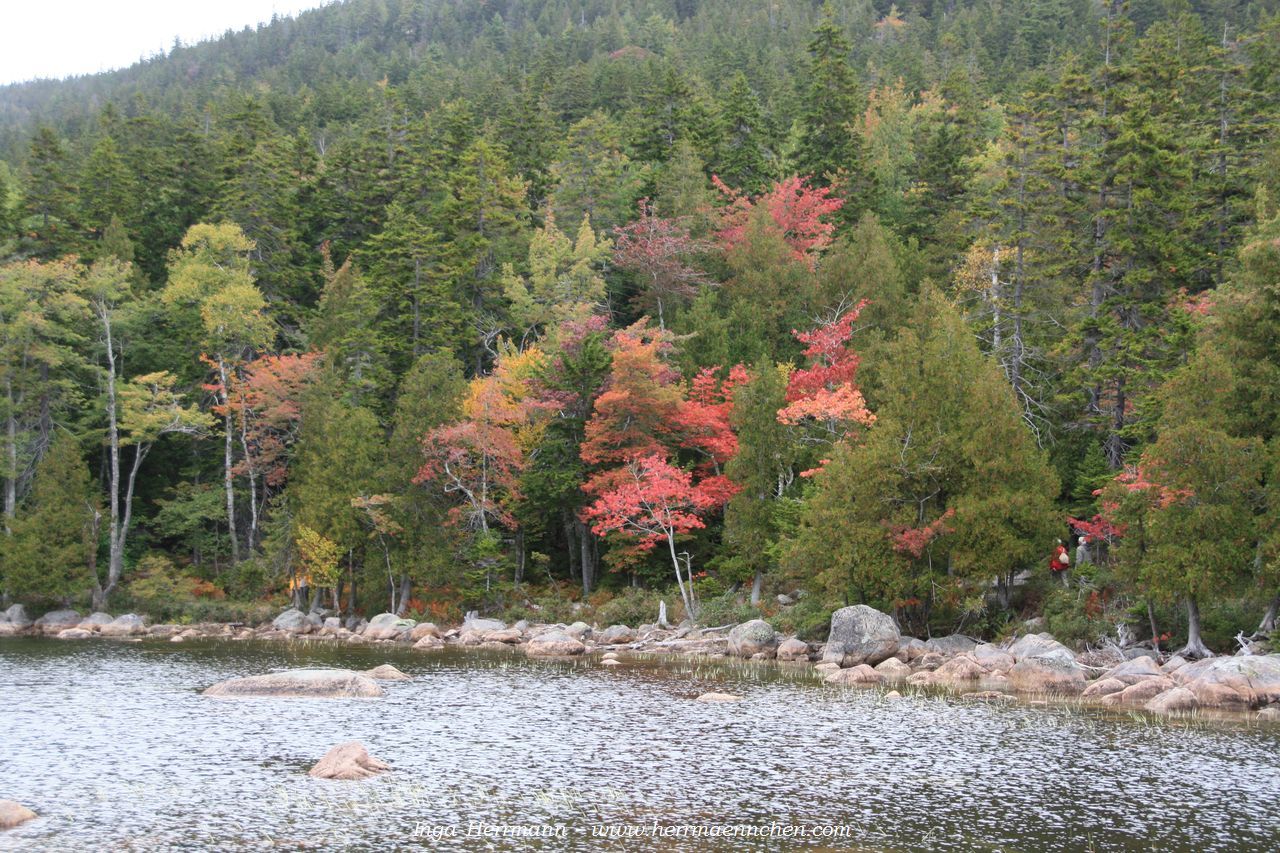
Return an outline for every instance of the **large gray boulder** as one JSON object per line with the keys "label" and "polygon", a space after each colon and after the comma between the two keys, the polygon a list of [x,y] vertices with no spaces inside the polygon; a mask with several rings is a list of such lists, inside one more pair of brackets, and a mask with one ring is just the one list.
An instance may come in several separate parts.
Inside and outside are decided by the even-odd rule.
{"label": "large gray boulder", "polygon": [[581,621],[575,621],[566,628],[565,632],[577,639],[582,640],[590,638],[593,632],[591,626]]}
{"label": "large gray boulder", "polygon": [[12,604],[4,613],[5,621],[20,628],[26,628],[31,626],[32,622],[22,604]]}
{"label": "large gray boulder", "polygon": [[584,644],[564,631],[560,630],[550,630],[531,639],[526,643],[525,648],[526,655],[532,657],[558,657],[580,655],[586,650]]}
{"label": "large gray boulder", "polygon": [[1150,658],[1145,656],[1131,659],[1117,665],[1102,677],[1118,679],[1123,682],[1126,686],[1134,684],[1138,681],[1151,678],[1157,678],[1163,675],[1160,665]]}
{"label": "large gray boulder", "polygon": [[367,778],[389,770],[389,765],[370,756],[363,744],[357,741],[352,741],[334,746],[309,772],[310,777],[340,780],[355,780]]}
{"label": "large gray boulder", "polygon": [[610,626],[601,633],[598,638],[598,642],[602,645],[612,645],[629,643],[635,641],[636,637],[636,632],[628,626],[619,624]]}
{"label": "large gray boulder", "polygon": [[1067,694],[1081,694],[1087,685],[1085,671],[1068,652],[1064,655],[1055,649],[1044,654],[1024,658],[1018,661],[1008,674],[1010,684],[1014,689],[1025,692]]}
{"label": "large gray boulder", "polygon": [[755,619],[735,626],[728,635],[728,651],[731,656],[749,658],[756,654],[764,654],[770,657],[774,656],[778,647],[778,639],[773,627],[763,620]]}
{"label": "large gray boulder", "polygon": [[146,633],[146,627],[144,619],[136,614],[124,614],[115,618],[111,623],[100,626],[98,630],[101,635],[109,637],[122,637],[139,635]]}
{"label": "large gray boulder", "polygon": [[217,683],[203,691],[203,695],[222,698],[269,697],[274,698],[375,698],[384,696],[382,688],[370,677],[347,669],[300,669],[262,675],[237,678]]}
{"label": "large gray boulder", "polygon": [[1207,658],[1189,663],[1173,671],[1171,675],[1174,681],[1194,694],[1200,707],[1231,709],[1254,708],[1280,702],[1280,654]]}
{"label": "large gray boulder", "polygon": [[41,633],[55,635],[64,630],[78,627],[83,618],[76,610],[62,609],[47,613],[35,621],[34,626]]}
{"label": "large gray boulder", "polygon": [[1008,653],[1016,660],[1037,656],[1050,652],[1064,651],[1071,655],[1070,650],[1047,632],[1038,634],[1029,634],[1020,638],[1008,649]]}
{"label": "large gray boulder", "polygon": [[292,607],[278,615],[272,622],[272,629],[293,633],[308,633],[313,629],[305,613]]}
{"label": "large gray boulder", "polygon": [[928,650],[950,656],[974,651],[977,645],[976,641],[968,637],[956,634],[930,639],[924,642]]}
{"label": "large gray boulder", "polygon": [[417,623],[413,620],[401,618],[392,613],[382,613],[372,618],[362,632],[364,638],[370,640],[394,640],[409,635]]}
{"label": "large gray boulder", "polygon": [[110,624],[114,619],[110,614],[103,612],[94,612],[80,622],[78,627],[89,631],[97,631],[104,625]]}
{"label": "large gray boulder", "polygon": [[493,619],[481,618],[473,616],[469,616],[465,619],[461,629],[463,631],[472,631],[481,634],[486,633],[489,631],[501,630],[507,627],[504,621]]}
{"label": "large gray boulder", "polygon": [[789,638],[779,643],[776,654],[777,659],[785,661],[808,661],[810,649],[807,643],[797,638]]}
{"label": "large gray boulder", "polygon": [[855,605],[837,610],[832,614],[830,631],[823,655],[823,660],[837,663],[844,668],[865,664],[874,665],[896,653],[901,639],[896,625],[891,617],[866,605]]}

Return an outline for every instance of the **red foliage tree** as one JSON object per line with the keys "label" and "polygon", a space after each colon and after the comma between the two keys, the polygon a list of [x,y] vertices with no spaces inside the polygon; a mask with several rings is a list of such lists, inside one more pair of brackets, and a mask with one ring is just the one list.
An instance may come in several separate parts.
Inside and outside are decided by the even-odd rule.
{"label": "red foliage tree", "polygon": [[809,365],[792,373],[786,393],[787,405],[777,413],[779,422],[791,425],[814,423],[822,428],[820,441],[829,442],[841,439],[856,425],[869,426],[876,420],[856,384],[856,376],[861,357],[849,346],[855,323],[865,305],[864,301],[835,319],[808,332],[793,332],[796,338],[807,345],[805,352]]}
{"label": "red foliage tree", "polygon": [[[635,459],[654,454],[665,455],[678,427],[678,417],[683,401],[678,372],[667,363],[666,358],[672,347],[671,333],[650,328],[644,319],[628,328],[617,331],[612,340],[612,363],[606,385],[595,401],[592,415],[585,428],[585,439],[580,449],[581,459],[590,465],[607,468],[626,464]],[[590,493],[599,492],[599,484],[590,480],[585,489]]]}
{"label": "red foliage tree", "polygon": [[613,261],[621,269],[633,272],[641,281],[642,289],[636,300],[643,306],[656,312],[660,327],[665,328],[665,309],[672,304],[689,300],[705,278],[704,274],[690,265],[688,259],[710,248],[707,244],[692,237],[687,227],[678,220],[658,217],[648,199],[642,199],[639,204],[640,215],[637,220],[618,229]]}
{"label": "red foliage tree", "polygon": [[830,187],[810,188],[807,179],[793,176],[775,184],[771,190],[758,198],[753,199],[727,186],[718,177],[713,176],[713,183],[725,198],[726,204],[720,211],[722,227],[718,234],[722,248],[727,252],[745,241],[749,222],[758,209],[764,209],[798,259],[812,267],[817,254],[829,244],[835,225],[824,220],[843,206],[843,200],[832,196]]}
{"label": "red foliage tree", "polygon": [[519,479],[525,464],[525,455],[518,439],[518,430],[528,422],[528,409],[507,394],[499,377],[491,375],[473,380],[469,394],[463,405],[464,420],[434,429],[422,440],[425,460],[413,482],[437,484],[445,493],[459,495],[464,501],[451,511],[455,522],[488,535],[491,522],[511,528],[516,523],[510,507],[519,497]]}
{"label": "red foliage tree", "polygon": [[[219,402],[212,407],[213,412],[235,426],[242,456],[231,468],[231,475],[245,477],[250,487],[248,545],[252,549],[257,538],[260,508],[272,494],[283,487],[287,478],[290,449],[297,439],[301,421],[301,399],[306,388],[316,377],[321,353],[312,352],[299,355],[263,356],[250,362],[238,371],[218,371],[214,381],[204,386]],[[206,363],[217,366],[215,361],[202,357]],[[224,388],[221,379],[224,375],[229,387]]]}
{"label": "red foliage tree", "polygon": [[705,527],[701,515],[716,507],[719,496],[694,483],[692,474],[671,464],[659,453],[632,459],[622,470],[609,489],[601,493],[595,502],[586,509],[584,514],[596,534],[602,536],[617,532],[633,539],[639,549],[649,551],[662,542],[666,543],[687,614],[695,618],[697,610],[687,554],[681,556],[676,547],[676,536]]}

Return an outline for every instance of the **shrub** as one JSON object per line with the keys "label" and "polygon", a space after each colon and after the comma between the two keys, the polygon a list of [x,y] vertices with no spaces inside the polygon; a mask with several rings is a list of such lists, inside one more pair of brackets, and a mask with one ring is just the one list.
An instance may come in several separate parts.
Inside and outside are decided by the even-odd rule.
{"label": "shrub", "polygon": [[698,621],[701,625],[711,627],[745,622],[762,617],[760,611],[745,601],[738,593],[727,592],[715,597],[704,599],[699,606]]}
{"label": "shrub", "polygon": [[595,615],[596,622],[602,626],[622,624],[634,627],[644,624],[654,624],[658,617],[660,602],[665,599],[668,603],[668,620],[676,621],[679,598],[678,594],[673,597],[656,591],[632,587],[628,587],[610,600],[596,608]]}
{"label": "shrub", "polygon": [[830,621],[833,608],[824,603],[819,599],[811,595],[800,599],[796,604],[782,609],[768,620],[774,629],[785,634],[790,634],[807,641],[824,641],[830,631]]}

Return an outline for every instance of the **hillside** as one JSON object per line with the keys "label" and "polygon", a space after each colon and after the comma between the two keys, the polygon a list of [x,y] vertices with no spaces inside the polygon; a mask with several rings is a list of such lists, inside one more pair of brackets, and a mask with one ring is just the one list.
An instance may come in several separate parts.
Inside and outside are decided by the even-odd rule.
{"label": "hillside", "polygon": [[[1280,24],[1272,3],[1024,2],[510,2],[349,0],[103,75],[0,88],[0,330],[6,535],[0,594],[49,602],[118,596],[178,615],[314,595],[344,610],[440,611],[671,602],[714,622],[759,611],[803,631],[845,601],[881,606],[918,635],[961,628],[994,635],[1016,617],[1043,613],[1058,634],[1093,640],[1119,623],[1221,645],[1275,608],[1280,545],[1270,524],[1280,413],[1268,392],[1280,370],[1275,343],[1276,199],[1280,197]],[[1058,539],[1072,553],[1083,538],[1087,559],[1067,586],[1046,567]],[[806,602],[784,612],[770,602],[799,588]]]}

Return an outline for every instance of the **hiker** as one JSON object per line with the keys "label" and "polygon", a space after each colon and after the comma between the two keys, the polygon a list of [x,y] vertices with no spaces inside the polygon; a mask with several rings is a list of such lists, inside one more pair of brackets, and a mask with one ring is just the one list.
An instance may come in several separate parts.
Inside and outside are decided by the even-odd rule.
{"label": "hiker", "polygon": [[1092,556],[1089,547],[1089,536],[1081,536],[1077,545],[1075,557],[1076,566],[1079,567],[1093,563]]}
{"label": "hiker", "polygon": [[1061,577],[1064,586],[1069,586],[1067,573],[1070,563],[1067,549],[1061,539],[1059,539],[1054,552],[1050,559],[1050,568],[1055,577]]}

